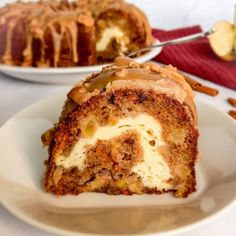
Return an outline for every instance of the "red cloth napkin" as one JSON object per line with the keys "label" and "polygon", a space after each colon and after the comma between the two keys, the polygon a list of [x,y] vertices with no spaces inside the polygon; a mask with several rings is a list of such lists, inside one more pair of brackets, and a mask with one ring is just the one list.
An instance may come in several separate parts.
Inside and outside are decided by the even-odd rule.
{"label": "red cloth napkin", "polygon": [[[177,45],[173,45],[164,47],[162,51],[155,59],[157,61],[166,64],[171,64],[181,70],[198,76],[205,79],[213,82],[230,88],[236,90],[236,64],[232,62],[226,62],[216,56],[212,50],[210,46],[209,42],[207,38],[203,38],[198,40],[187,43]],[[179,37],[190,35],[196,33],[202,32],[201,26],[196,26],[179,29],[171,30],[167,30],[153,29],[153,35],[161,41],[165,41]]]}

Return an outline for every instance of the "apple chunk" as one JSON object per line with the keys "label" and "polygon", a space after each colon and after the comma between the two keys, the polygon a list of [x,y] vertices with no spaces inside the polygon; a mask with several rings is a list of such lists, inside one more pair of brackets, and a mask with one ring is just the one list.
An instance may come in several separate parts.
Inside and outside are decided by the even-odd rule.
{"label": "apple chunk", "polygon": [[225,21],[219,21],[213,26],[216,30],[216,32],[209,36],[210,45],[215,53],[224,60],[229,61],[231,61],[236,60],[236,53],[235,49],[236,43],[236,30],[234,25],[229,22]]}

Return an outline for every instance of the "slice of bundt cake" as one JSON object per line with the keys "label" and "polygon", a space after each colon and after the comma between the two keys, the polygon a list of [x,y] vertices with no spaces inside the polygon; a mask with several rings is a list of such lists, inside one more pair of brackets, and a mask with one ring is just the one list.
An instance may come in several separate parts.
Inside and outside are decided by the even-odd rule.
{"label": "slice of bundt cake", "polygon": [[48,0],[50,1],[26,2],[19,2],[8,4],[0,9],[0,63],[12,65],[46,67],[62,67],[90,65],[112,61],[118,55],[122,55],[138,48],[149,46],[152,42],[151,30],[147,20],[143,13],[133,5],[125,3],[121,0],[105,0],[101,1],[93,0],[78,1],[56,0]]}
{"label": "slice of bundt cake", "polygon": [[195,166],[198,150],[198,138],[197,119],[192,90],[175,68],[168,66],[161,67],[153,63],[139,64],[127,58],[117,58],[114,64],[103,69],[101,73],[96,74],[78,84],[70,91],[58,124],[52,129],[43,134],[42,139],[44,143],[49,146],[49,156],[44,183],[46,190],[59,195],[70,194],[78,194],[84,192],[101,192],[111,194],[127,194],[160,193],[171,191],[178,197],[185,197],[195,190],[196,181],[195,176]]}

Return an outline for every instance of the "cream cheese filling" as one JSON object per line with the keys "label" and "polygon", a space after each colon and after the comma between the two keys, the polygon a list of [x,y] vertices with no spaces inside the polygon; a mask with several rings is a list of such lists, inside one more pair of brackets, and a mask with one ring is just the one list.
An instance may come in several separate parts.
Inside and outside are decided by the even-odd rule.
{"label": "cream cheese filling", "polygon": [[101,126],[96,129],[95,134],[91,138],[87,138],[81,137],[74,146],[69,155],[70,156],[65,156],[61,155],[57,157],[56,162],[56,166],[63,166],[64,168],[77,167],[82,170],[86,167],[86,156],[85,154],[87,145],[94,145],[98,139],[103,140],[109,140],[115,137],[120,135],[124,132],[128,130],[134,130],[140,134],[141,139],[141,143],[143,151],[143,161],[134,166],[131,171],[135,173],[141,177],[143,184],[147,187],[151,188],[155,188],[155,187],[159,190],[165,189],[169,189],[173,186],[167,181],[172,177],[169,167],[158,150],[159,147],[166,145],[162,138],[162,130],[161,125],[151,116],[146,114],[142,114],[134,117],[127,117],[119,120],[115,125]]}
{"label": "cream cheese filling", "polygon": [[109,44],[111,40],[115,38],[117,41],[121,43],[122,47],[122,51],[126,49],[125,48],[123,44],[122,46],[122,38],[125,36],[123,31],[121,30],[117,27],[112,27],[104,30],[102,37],[97,43],[96,46],[96,50],[98,51],[102,51],[106,50],[106,49]]}

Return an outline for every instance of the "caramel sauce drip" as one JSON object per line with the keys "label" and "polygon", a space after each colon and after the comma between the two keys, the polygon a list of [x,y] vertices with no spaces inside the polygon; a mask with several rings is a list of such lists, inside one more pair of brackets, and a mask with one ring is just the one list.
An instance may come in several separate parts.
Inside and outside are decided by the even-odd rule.
{"label": "caramel sauce drip", "polygon": [[8,26],[7,36],[6,37],[6,48],[3,56],[2,59],[6,64],[11,64],[12,60],[11,61],[12,49],[12,39],[13,31],[15,26],[18,21],[18,17],[16,16],[15,15],[15,19],[10,22]]}
{"label": "caramel sauce drip", "polygon": [[38,65],[43,66],[50,66],[50,62],[45,57],[45,32],[50,32],[51,34],[54,52],[53,61],[53,66],[57,67],[60,59],[63,38],[65,37],[72,42],[69,44],[74,64],[75,63],[79,62],[79,56],[77,48],[78,40],[78,28],[80,23],[89,27],[93,26],[94,22],[89,12],[84,9],[77,9],[76,3],[70,3],[67,1],[56,1],[52,0],[50,1],[40,1],[36,3],[30,2],[18,2],[6,5],[6,6],[0,9],[0,27],[7,23],[7,35],[5,51],[2,58],[3,62],[7,64],[12,64],[12,41],[13,33],[17,23],[22,20],[26,22],[25,27],[26,45],[23,54],[24,60],[22,65],[31,67],[33,58],[33,52],[32,47],[33,39],[37,39],[41,41],[41,59],[35,63]]}
{"label": "caramel sauce drip", "polygon": [[116,80],[148,80],[152,80],[156,81],[162,78],[157,74],[153,74],[152,72],[145,70],[141,70],[138,68],[124,68],[113,71],[104,72],[96,77],[89,83],[84,83],[84,85],[87,89],[88,92],[92,92],[97,89],[100,90],[104,89],[108,84]]}
{"label": "caramel sauce drip", "polygon": [[167,78],[171,79],[175,81],[181,85],[187,92],[190,97],[195,96],[191,88],[185,80],[183,76],[179,74],[176,68],[169,66],[164,67],[160,66],[155,63],[150,63],[139,64],[129,58],[125,57],[117,57],[113,65],[103,68],[102,72],[86,80],[83,85],[87,90],[88,92],[92,92],[97,89],[100,90],[104,89],[108,84],[115,80],[144,80],[149,81],[151,80],[156,81]]}
{"label": "caramel sauce drip", "polygon": [[188,105],[193,113],[193,117],[195,125],[197,124],[197,115],[195,106],[193,102],[194,93],[191,88],[182,75],[178,73],[177,69],[171,66],[160,66],[154,63],[149,63],[139,64],[129,58],[123,57],[119,57],[115,59],[115,62],[111,66],[105,67],[101,73],[95,74],[90,77],[76,86],[68,93],[68,97],[77,103],[83,102],[88,98],[93,95],[94,92],[100,92],[105,91],[106,87],[110,85],[112,86],[112,81],[120,81],[121,85],[124,80],[144,81],[148,83],[151,81],[160,81],[157,85],[170,89],[174,91],[176,90],[176,82],[182,89],[182,93],[185,94],[184,104]]}

